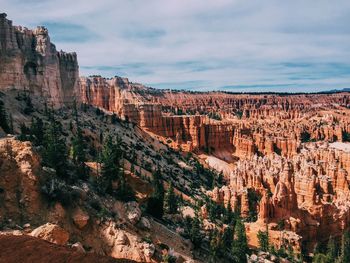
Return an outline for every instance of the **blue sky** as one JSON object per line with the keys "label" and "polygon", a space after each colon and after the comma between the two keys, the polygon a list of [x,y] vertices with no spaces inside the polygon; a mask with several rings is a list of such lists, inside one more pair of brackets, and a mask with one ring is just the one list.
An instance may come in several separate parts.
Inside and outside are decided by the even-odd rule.
{"label": "blue sky", "polygon": [[307,92],[334,89],[350,88],[350,0],[317,1],[307,0],[235,0],[104,0],[94,1],[80,0],[1,0],[1,12],[6,12],[14,24],[32,28],[38,25],[48,26],[51,38],[58,50],[77,51],[81,75],[99,74],[108,77],[116,75],[127,77],[134,82],[139,82],[157,88],[166,88],[200,90],[261,91]]}

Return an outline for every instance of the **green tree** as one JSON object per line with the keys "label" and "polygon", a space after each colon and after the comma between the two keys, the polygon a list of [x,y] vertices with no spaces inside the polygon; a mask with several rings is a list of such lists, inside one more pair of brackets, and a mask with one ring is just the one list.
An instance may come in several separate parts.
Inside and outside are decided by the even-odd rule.
{"label": "green tree", "polygon": [[331,237],[328,242],[327,247],[327,256],[330,261],[330,262],[334,262],[335,260],[338,256],[338,250],[337,245],[334,238],[332,237]]}
{"label": "green tree", "polygon": [[34,110],[34,109],[31,99],[29,95],[26,95],[25,100],[25,108],[23,109],[23,113],[27,115],[31,114]]}
{"label": "green tree", "polygon": [[163,208],[164,202],[164,188],[160,169],[158,168],[154,174],[153,173],[153,178],[152,183],[154,187],[154,191],[151,197],[149,198],[147,206],[147,212],[151,214],[153,216],[160,219],[163,217],[164,211],[164,206]]}
{"label": "green tree", "polygon": [[223,247],[222,240],[222,238],[218,230],[216,229],[214,229],[210,236],[210,253],[211,257],[210,258],[210,262],[217,262],[217,260],[216,260],[220,255],[221,251]]}
{"label": "green tree", "polygon": [[243,222],[239,219],[236,224],[235,229],[235,239],[233,243],[232,250],[233,262],[238,263],[242,263],[247,262],[247,258],[246,256],[249,252],[249,251],[246,234],[245,229]]}
{"label": "green tree", "polygon": [[222,238],[223,246],[226,248],[231,248],[233,245],[233,235],[234,237],[233,228],[231,226],[227,226],[224,230]]}
{"label": "green tree", "polygon": [[269,240],[268,229],[266,226],[266,231],[263,231],[259,230],[257,236],[259,242],[259,246],[262,251],[266,251],[266,253],[269,249]]}
{"label": "green tree", "polygon": [[43,144],[44,140],[44,126],[43,121],[39,118],[36,117],[32,118],[32,121],[30,129],[30,133],[31,141],[32,141],[34,145],[38,146]]}
{"label": "green tree", "polygon": [[167,190],[165,195],[164,204],[166,212],[170,214],[174,214],[177,213],[178,205],[178,200],[176,195],[175,194],[174,189],[172,184],[171,182]]}
{"label": "green tree", "polygon": [[[312,260],[313,263],[330,263],[328,258],[325,254],[319,253],[317,254],[315,254]],[[333,261],[331,262],[336,262],[334,261]]]}
{"label": "green tree", "polygon": [[88,170],[85,164],[86,159],[86,155],[85,148],[86,148],[83,135],[82,136],[82,131],[80,127],[78,125],[77,130],[77,132],[73,138],[72,137],[71,152],[71,157],[74,163],[75,167],[75,171],[77,176],[82,179],[85,179],[88,173]]}
{"label": "green tree", "polygon": [[120,140],[118,137],[116,144],[113,140],[111,136],[107,136],[107,137],[104,143],[102,151],[100,155],[100,161],[102,165],[101,170],[101,174],[98,179],[99,190],[104,193],[105,192],[110,194],[113,192],[112,183],[114,181],[118,181],[120,173],[120,161],[122,157],[122,152],[119,146],[120,144]]}
{"label": "green tree", "polygon": [[133,190],[127,183],[125,179],[124,170],[120,170],[120,174],[119,178],[118,187],[116,194],[116,198],[123,201],[131,201],[135,200],[135,194]]}
{"label": "green tree", "polygon": [[9,123],[8,116],[6,111],[5,106],[2,100],[0,100],[0,126],[3,130],[6,133],[10,133],[11,131]]}
{"label": "green tree", "polygon": [[200,222],[197,216],[196,216],[192,221],[190,233],[190,239],[192,242],[195,248],[199,248],[202,241],[202,236],[201,231]]}
{"label": "green tree", "polygon": [[67,152],[65,139],[61,135],[61,128],[60,123],[53,119],[52,119],[48,126],[45,130],[44,137],[43,157],[43,161],[44,165],[48,166],[55,169],[58,176],[63,177],[67,176],[66,166],[67,168]]}
{"label": "green tree", "polygon": [[342,241],[341,254],[340,258],[340,262],[345,263],[349,263],[350,261],[350,232],[348,231],[347,231],[343,234]]}
{"label": "green tree", "polygon": [[224,213],[223,222],[227,224],[233,224],[234,226],[235,222],[235,216],[236,218],[234,211],[233,213],[231,205],[230,201],[230,199],[227,206],[224,210]]}

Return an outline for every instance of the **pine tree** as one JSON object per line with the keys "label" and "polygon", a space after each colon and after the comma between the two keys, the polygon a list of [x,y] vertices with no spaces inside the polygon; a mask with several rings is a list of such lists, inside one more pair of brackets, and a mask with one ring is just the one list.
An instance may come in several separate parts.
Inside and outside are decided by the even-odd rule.
{"label": "pine tree", "polygon": [[127,184],[124,173],[124,169],[123,171],[121,168],[119,177],[118,188],[116,194],[116,198],[118,199],[126,202],[135,200],[135,194],[132,188]]}
{"label": "pine tree", "polygon": [[330,261],[331,262],[335,261],[335,260],[338,256],[338,251],[337,246],[333,237],[330,237],[330,238],[327,245],[327,257]]}
{"label": "pine tree", "polygon": [[4,104],[2,100],[0,100],[0,126],[4,131],[6,133],[10,133],[11,131],[10,126],[8,122],[8,117]]}
{"label": "pine tree", "polygon": [[233,228],[230,226],[229,226],[225,228],[222,238],[223,246],[226,248],[231,248],[233,245],[233,235],[234,237]]}
{"label": "pine tree", "polygon": [[31,141],[32,141],[34,145],[38,146],[43,144],[44,138],[44,126],[43,121],[39,118],[36,117],[32,119],[32,121],[30,129]]}
{"label": "pine tree", "polygon": [[226,209],[224,209],[224,217],[223,219],[224,223],[229,224],[235,224],[235,215],[233,211],[232,210],[231,204],[230,199],[227,205]]}
{"label": "pine tree", "polygon": [[122,154],[121,150],[119,146],[120,142],[119,138],[117,138],[118,143],[114,143],[114,142],[111,136],[108,136],[105,141],[103,147],[100,157],[100,161],[102,164],[101,170],[101,174],[99,178],[98,183],[101,192],[113,193],[112,182],[119,180],[120,161]]}
{"label": "pine tree", "polygon": [[216,260],[220,255],[220,253],[222,249],[222,241],[221,236],[218,230],[217,229],[213,229],[215,230],[211,233],[210,240],[210,256],[211,254],[210,262],[217,262],[217,260]]}
{"label": "pine tree", "polygon": [[246,256],[249,252],[249,251],[246,234],[245,231],[245,227],[242,221],[238,220],[235,227],[235,238],[232,249],[233,258],[233,262],[238,263],[242,263],[247,262],[247,258]]}
{"label": "pine tree", "polygon": [[85,164],[86,159],[85,148],[84,138],[83,137],[81,128],[78,125],[76,135],[74,136],[72,140],[71,151],[71,156],[73,161],[75,165],[75,171],[78,177],[82,179],[85,179],[88,173],[88,170]]}
{"label": "pine tree", "polygon": [[14,126],[12,114],[9,114],[9,131],[12,135],[14,132]]}
{"label": "pine tree", "polygon": [[152,183],[154,187],[154,191],[151,197],[149,198],[147,208],[148,213],[149,213],[155,217],[161,219],[164,213],[164,207],[163,209],[164,199],[164,189],[161,174],[159,167],[153,175],[153,179]]}
{"label": "pine tree", "polygon": [[200,222],[198,218],[199,217],[194,217],[196,218],[193,218],[190,231],[190,239],[192,242],[195,248],[199,248],[202,241],[202,235],[200,231]]}
{"label": "pine tree", "polygon": [[267,252],[269,248],[269,239],[268,232],[268,228],[266,225],[266,231],[263,231],[259,230],[257,236],[259,242],[259,246],[261,250]]}
{"label": "pine tree", "polygon": [[72,141],[72,145],[71,150],[72,160],[76,163],[81,163],[85,161],[86,161],[85,146],[83,136],[80,127],[79,128],[78,126],[76,135],[73,137]]}
{"label": "pine tree", "polygon": [[34,110],[34,109],[31,99],[29,95],[26,95],[25,100],[25,107],[23,111],[25,115],[26,114],[28,115],[31,114]]}
{"label": "pine tree", "polygon": [[43,155],[43,161],[44,165],[48,166],[55,169],[57,175],[62,177],[66,177],[67,173],[66,174],[67,159],[66,144],[64,139],[61,135],[61,130],[60,123],[52,119],[44,134],[44,143],[43,152],[42,157]]}
{"label": "pine tree", "polygon": [[178,201],[176,196],[174,190],[172,183],[170,183],[169,187],[165,195],[164,205],[167,213],[172,214],[173,214],[177,213],[178,205]]}
{"label": "pine tree", "polygon": [[19,140],[22,141],[26,141],[28,140],[28,136],[30,133],[30,131],[27,126],[23,123],[21,123],[20,126],[20,135],[18,137]]}
{"label": "pine tree", "polygon": [[348,231],[347,231],[343,234],[342,241],[341,254],[340,258],[340,262],[345,263],[346,263],[350,262],[350,232]]}

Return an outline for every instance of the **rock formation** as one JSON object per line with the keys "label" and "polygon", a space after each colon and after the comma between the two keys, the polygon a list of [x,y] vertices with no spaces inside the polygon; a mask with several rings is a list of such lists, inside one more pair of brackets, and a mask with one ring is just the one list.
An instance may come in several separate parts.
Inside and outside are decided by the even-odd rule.
{"label": "rock formation", "polygon": [[[242,217],[246,217],[249,210],[247,199],[247,189],[252,189],[261,196],[257,210],[259,220],[254,224],[282,224],[285,230],[289,230],[301,236],[306,247],[312,247],[317,240],[327,240],[330,232],[334,236],[340,236],[343,230],[350,227],[349,172],[348,161],[350,157],[349,152],[332,148],[325,142],[305,144],[300,153],[290,158],[280,156],[276,154],[262,157],[255,155],[238,162],[235,169],[230,175],[229,186],[225,186],[220,189],[216,188],[209,193],[213,200],[226,206],[230,203],[233,210],[239,203]],[[343,143],[344,148],[349,146]]]}
{"label": "rock formation", "polygon": [[66,53],[62,51],[57,51],[55,45],[51,43],[48,31],[45,27],[38,27],[34,30],[30,30],[24,27],[12,25],[12,21],[7,19],[7,15],[3,13],[0,16],[0,90],[4,89],[13,88],[21,90],[26,90],[33,94],[45,97],[55,106],[59,106],[72,103],[74,99],[80,100],[78,84],[79,78],[77,57],[76,53]]}
{"label": "rock formation", "polygon": [[[280,96],[276,95],[237,95],[215,92],[209,94],[165,91],[158,91],[139,84],[131,83],[128,79],[117,77],[110,79],[98,77],[80,79],[82,99],[84,103],[95,106],[116,114],[138,125],[144,129],[166,138],[170,138],[176,143],[172,144],[185,149],[209,152],[219,152],[227,150],[239,158],[248,158],[256,154],[271,154],[275,152],[284,156],[293,156],[299,152],[301,142],[312,140],[343,141],[344,136],[350,132],[349,120],[340,113],[330,112],[328,110],[350,106],[350,98],[349,94]],[[222,120],[209,118],[212,112],[218,112]],[[312,121],[305,121],[308,117]]]}

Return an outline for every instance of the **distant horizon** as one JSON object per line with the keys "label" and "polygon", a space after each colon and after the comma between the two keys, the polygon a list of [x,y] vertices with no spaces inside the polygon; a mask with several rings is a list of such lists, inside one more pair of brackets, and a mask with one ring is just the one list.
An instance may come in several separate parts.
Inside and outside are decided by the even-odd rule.
{"label": "distant horizon", "polygon": [[108,77],[116,75],[126,77],[135,82],[141,83],[152,88],[195,91],[217,91],[253,93],[257,92],[294,93],[311,93],[350,88],[350,33],[349,22],[350,2],[343,0],[339,0],[336,5],[330,1],[320,0],[317,5],[300,0],[294,1],[263,1],[253,0],[249,2],[241,0],[234,1],[226,0],[210,1],[188,0],[151,0],[146,2],[139,0],[122,1],[106,0],[86,3],[82,0],[71,1],[65,0],[59,1],[29,0],[24,3],[18,0],[3,0],[2,10],[14,24],[31,28],[42,25],[48,28],[51,40],[59,50],[78,53],[80,76],[97,75]]}
{"label": "distant horizon", "polygon": [[350,92],[350,88],[332,89],[326,89],[322,91],[299,91],[301,92],[293,91],[248,91],[224,90],[209,90],[211,89],[205,90],[185,89],[177,88],[179,89],[173,88],[157,88],[131,79],[126,76],[121,76],[115,75],[110,77],[97,74],[92,74],[94,75],[80,75],[80,77],[87,78],[100,77],[108,80],[109,79],[116,78],[116,77],[128,79],[129,83],[138,84],[142,85],[148,88],[159,90],[179,91],[180,92],[182,91],[187,92],[202,93],[219,92],[233,94],[284,94],[288,95],[288,94],[292,95],[299,94],[326,94],[341,93],[345,92],[346,93]]}

